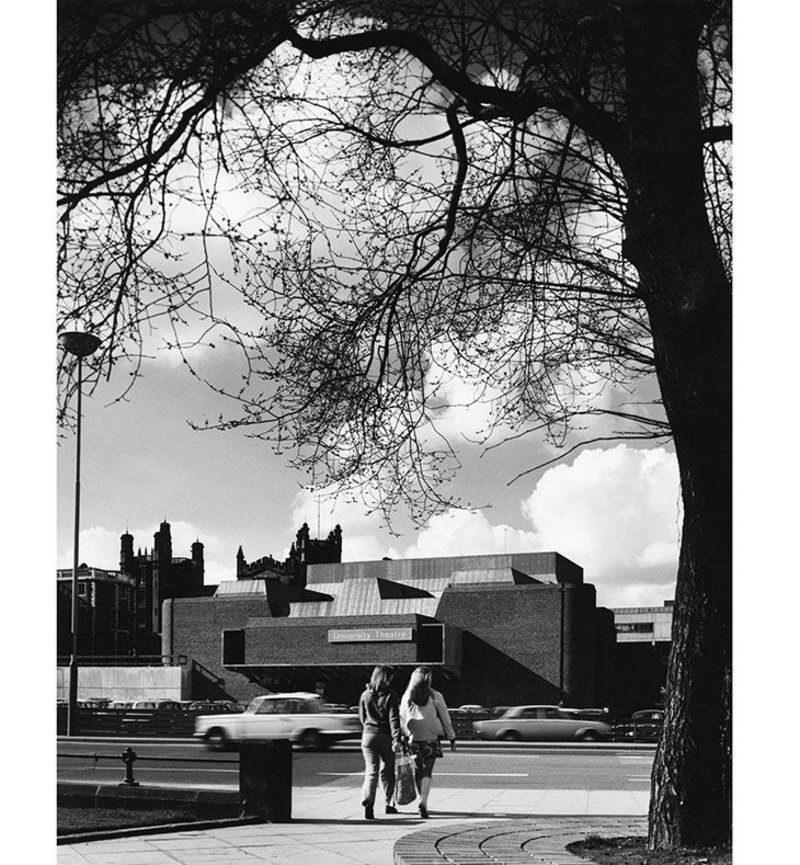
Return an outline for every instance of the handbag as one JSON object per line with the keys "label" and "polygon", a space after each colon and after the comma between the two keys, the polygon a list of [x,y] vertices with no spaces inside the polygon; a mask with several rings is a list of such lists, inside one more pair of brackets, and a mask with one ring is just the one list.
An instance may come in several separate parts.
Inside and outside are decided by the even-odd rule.
{"label": "handbag", "polygon": [[418,792],[415,777],[415,760],[410,754],[401,754],[396,758],[395,767],[395,800],[398,805],[407,805],[412,803],[418,796]]}

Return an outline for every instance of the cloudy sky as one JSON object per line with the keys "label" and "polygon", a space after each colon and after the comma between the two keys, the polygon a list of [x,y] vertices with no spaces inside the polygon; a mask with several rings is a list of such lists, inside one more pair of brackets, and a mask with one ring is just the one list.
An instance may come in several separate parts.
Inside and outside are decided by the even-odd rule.
{"label": "cloudy sky", "polygon": [[[84,403],[80,559],[90,565],[113,569],[119,565],[119,537],[126,529],[133,534],[135,547],[151,548],[155,531],[165,516],[172,526],[174,555],[189,555],[190,543],[199,538],[205,546],[207,584],[235,578],[235,556],[240,543],[248,560],[267,555],[284,558],[299,526],[307,521],[314,536],[325,536],[337,522],[343,527],[344,560],[439,556],[454,554],[555,550],[583,566],[586,580],[597,586],[599,602],[609,606],[659,605],[673,596],[679,529],[679,493],[675,457],[669,448],[620,443],[588,447],[559,463],[510,483],[519,473],[556,453],[532,436],[488,451],[469,441],[486,419],[480,406],[451,407],[442,424],[458,443],[462,467],[452,491],[477,507],[473,510],[451,509],[416,529],[399,512],[390,530],[358,503],[313,495],[301,488],[302,478],[264,444],[237,431],[193,431],[188,422],[217,416],[220,399],[186,373],[167,350],[150,361],[126,402],[111,403],[120,386],[114,380]],[[68,434],[58,447],[58,566],[71,567],[74,482],[74,436]],[[208,362],[224,370],[230,361],[224,354]]]}

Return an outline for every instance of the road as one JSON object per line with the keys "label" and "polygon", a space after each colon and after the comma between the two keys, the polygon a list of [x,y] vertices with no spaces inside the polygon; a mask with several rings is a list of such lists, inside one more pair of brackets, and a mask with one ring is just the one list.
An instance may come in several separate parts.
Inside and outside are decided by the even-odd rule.
{"label": "road", "polygon": [[[545,746],[471,743],[437,761],[434,775],[446,787],[516,789],[645,790],[649,787],[654,748],[580,745]],[[120,753],[129,745],[135,750],[134,778],[141,783],[202,787],[238,788],[238,754],[234,752],[210,752],[200,743],[164,739],[141,741],[105,737],[94,739],[58,739],[57,780],[116,784],[126,776]],[[363,764],[358,745],[341,744],[323,753],[295,751],[293,757],[293,785],[307,787],[327,785],[356,789],[361,784]]]}

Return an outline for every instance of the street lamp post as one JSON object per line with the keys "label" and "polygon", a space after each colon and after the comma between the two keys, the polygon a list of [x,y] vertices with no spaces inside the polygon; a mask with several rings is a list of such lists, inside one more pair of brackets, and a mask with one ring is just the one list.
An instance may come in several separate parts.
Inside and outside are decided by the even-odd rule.
{"label": "street lamp post", "polygon": [[81,331],[67,331],[59,334],[59,340],[65,351],[77,357],[77,414],[76,437],[74,523],[71,613],[71,645],[67,731],[68,736],[77,736],[78,650],[78,577],[79,555],[80,493],[81,422],[82,406],[82,360],[96,351],[100,344],[100,339],[93,334]]}

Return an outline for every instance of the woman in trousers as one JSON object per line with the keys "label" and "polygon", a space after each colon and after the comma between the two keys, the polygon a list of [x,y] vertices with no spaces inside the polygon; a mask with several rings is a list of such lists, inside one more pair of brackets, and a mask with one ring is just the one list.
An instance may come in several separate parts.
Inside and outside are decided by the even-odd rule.
{"label": "woman in trousers", "polygon": [[429,666],[420,666],[413,671],[407,688],[401,701],[400,712],[402,730],[409,738],[416,765],[416,780],[420,795],[419,812],[422,818],[428,818],[428,800],[431,784],[433,766],[437,757],[442,755],[439,737],[443,735],[450,740],[450,747],[453,752],[456,748],[456,737],[443,695],[431,687],[432,671]]}
{"label": "woman in trousers", "polygon": [[374,819],[374,807],[379,776],[384,794],[386,814],[396,814],[398,809],[394,806],[395,766],[395,751],[400,749],[399,697],[391,687],[393,671],[389,666],[375,666],[369,682],[359,701],[359,717],[363,726],[361,746],[365,764],[365,776],[362,791],[362,802],[366,820]]}

